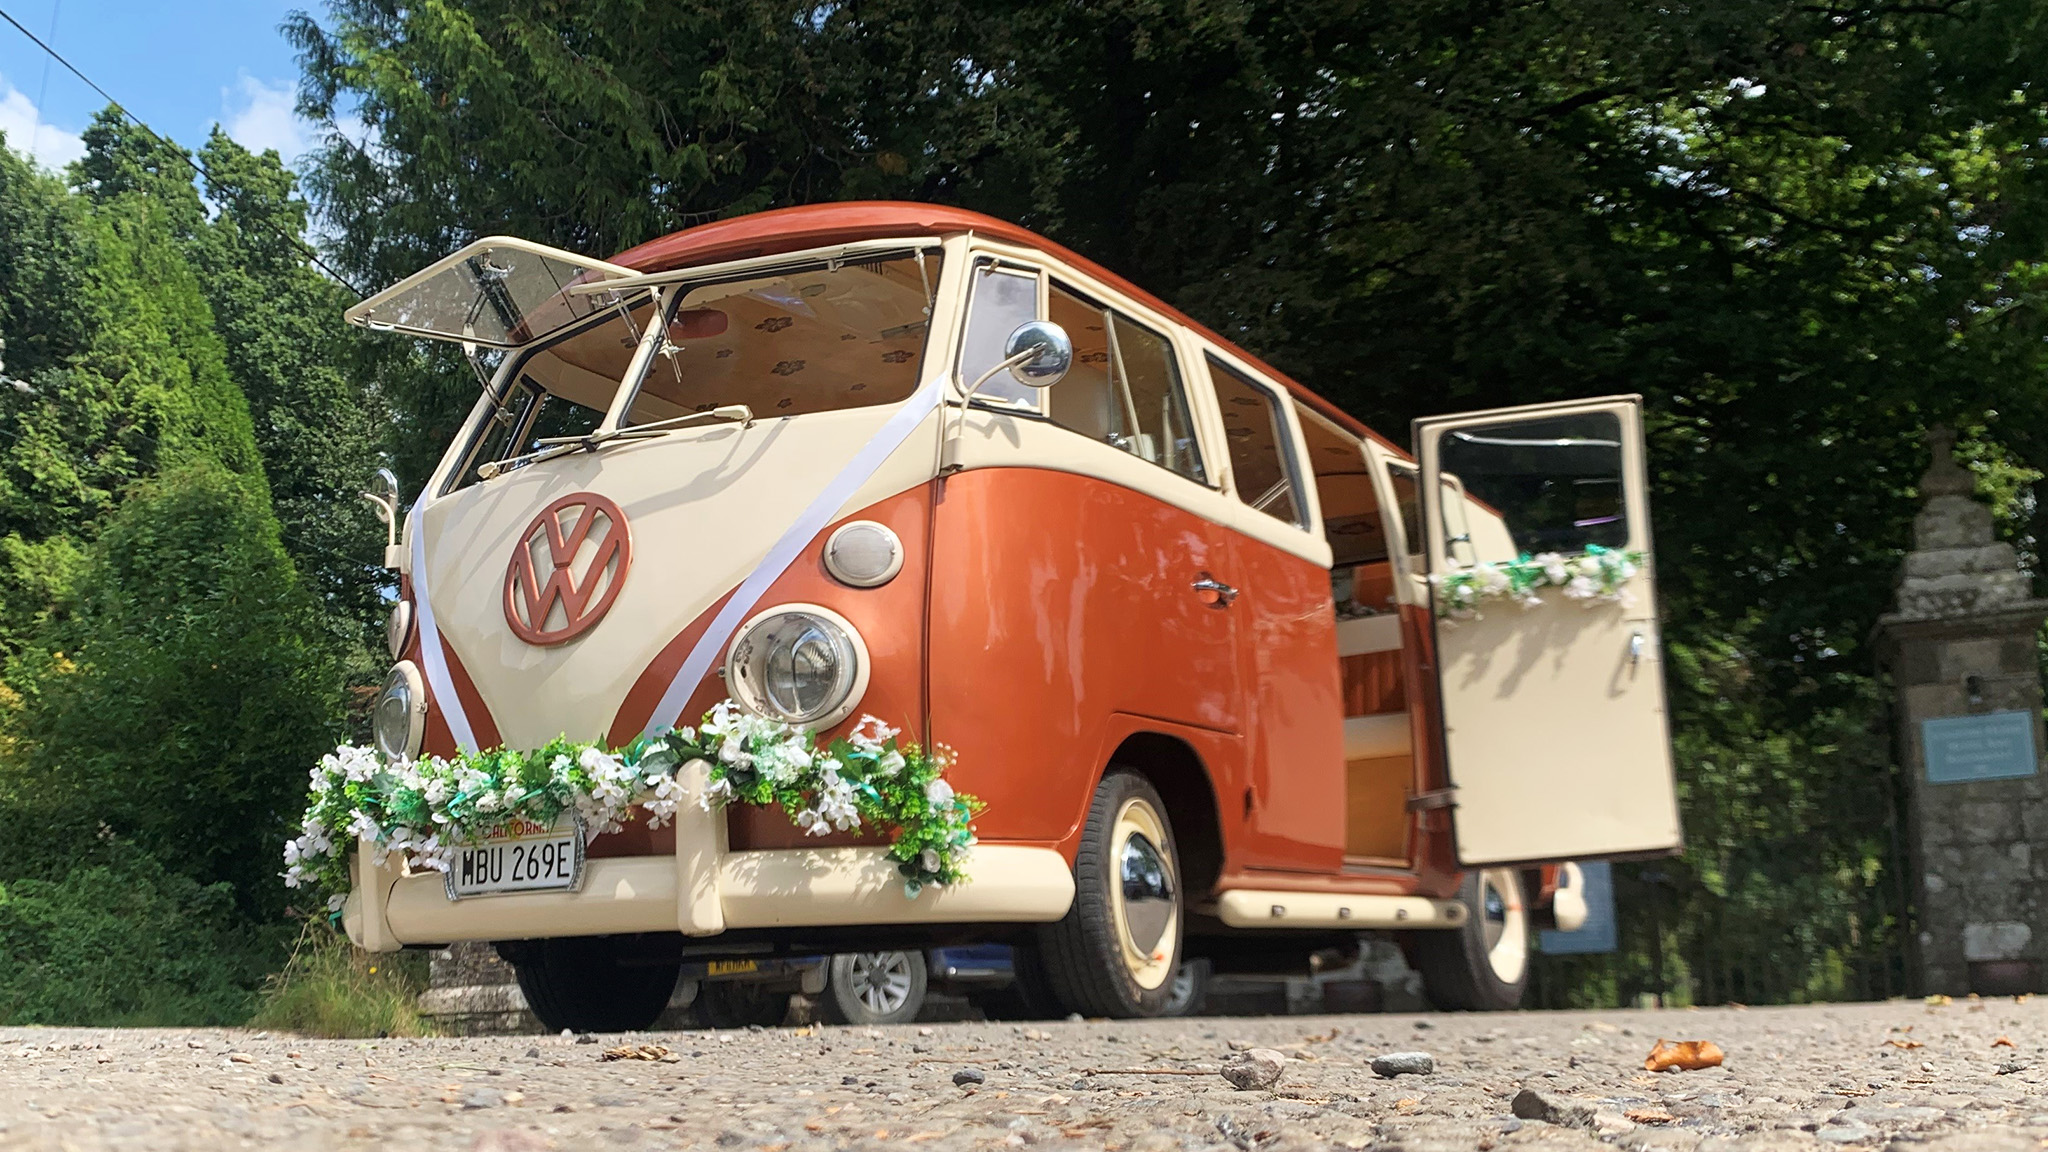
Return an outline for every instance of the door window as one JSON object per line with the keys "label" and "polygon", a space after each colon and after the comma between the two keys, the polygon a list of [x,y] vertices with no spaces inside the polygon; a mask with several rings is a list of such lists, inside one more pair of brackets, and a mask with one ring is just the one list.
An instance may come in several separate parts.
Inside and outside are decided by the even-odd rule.
{"label": "door window", "polygon": [[1296,476],[1290,439],[1279,400],[1245,376],[1210,356],[1207,363],[1219,402],[1238,495],[1245,503],[1282,521],[1302,528],[1307,526],[1299,480]]}
{"label": "door window", "polygon": [[1447,559],[1464,567],[1478,560],[1499,561],[1548,552],[1575,554],[1589,547],[1624,548],[1630,538],[1623,489],[1622,429],[1619,417],[1610,410],[1564,414],[1449,429],[1438,442],[1438,462],[1443,475]]}
{"label": "door window", "polygon": [[[1005,359],[1005,346],[1010,335],[1018,326],[1038,318],[1038,274],[1032,271],[1002,266],[985,259],[976,264],[971,284],[968,315],[962,343],[959,372],[961,388],[972,387],[981,376]],[[1015,380],[1005,371],[990,378],[976,394],[976,399],[1035,409],[1038,403],[1038,391]]]}
{"label": "door window", "polygon": [[1194,481],[1206,483],[1206,475],[1188,409],[1181,375],[1169,339],[1055,281],[1049,293],[1049,319],[1068,332],[1074,346],[1074,364],[1065,378],[1044,398],[1049,418],[1059,425],[1139,457]]}

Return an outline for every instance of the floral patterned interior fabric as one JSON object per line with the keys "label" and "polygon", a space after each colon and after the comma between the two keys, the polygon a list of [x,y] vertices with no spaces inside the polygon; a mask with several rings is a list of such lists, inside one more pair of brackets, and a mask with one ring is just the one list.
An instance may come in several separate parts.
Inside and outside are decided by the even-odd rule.
{"label": "floral patterned interior fabric", "polygon": [[[761,419],[904,401],[915,389],[920,375],[928,324],[929,290],[937,288],[941,255],[933,249],[921,261],[910,255],[829,267],[822,264],[690,288],[671,316],[667,348],[655,359],[626,423],[645,423],[730,404],[745,404]],[[601,408],[628,368],[645,309],[629,325],[623,319],[588,330],[546,351],[527,373],[556,393],[590,404],[588,393],[602,390]]]}

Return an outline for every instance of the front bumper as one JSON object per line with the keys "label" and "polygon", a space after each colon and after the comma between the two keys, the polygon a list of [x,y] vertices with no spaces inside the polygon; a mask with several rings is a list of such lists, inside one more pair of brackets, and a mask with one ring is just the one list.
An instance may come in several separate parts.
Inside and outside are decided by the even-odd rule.
{"label": "front bumper", "polygon": [[[1011,845],[978,845],[969,860],[969,883],[926,888],[915,898],[905,895],[903,879],[883,848],[851,847],[730,852],[726,846],[724,813],[684,803],[676,813],[676,853],[672,856],[614,857],[588,860],[581,890],[506,894],[450,901],[441,872],[403,872],[395,855],[379,867],[360,843],[353,864],[355,882],[343,908],[343,924],[352,942],[369,951],[384,952],[418,944],[655,932],[710,936],[728,929],[942,923],[1049,922],[1065,915],[1075,891],[1066,860],[1054,849]],[[686,780],[694,792],[705,781]],[[701,763],[685,769],[701,776]]]}

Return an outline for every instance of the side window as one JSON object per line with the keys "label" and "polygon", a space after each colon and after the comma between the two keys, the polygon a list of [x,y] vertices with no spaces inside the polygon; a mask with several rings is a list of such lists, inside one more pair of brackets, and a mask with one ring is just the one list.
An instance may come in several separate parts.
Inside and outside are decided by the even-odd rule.
{"label": "side window", "polygon": [[1446,487],[1443,497],[1447,559],[1462,566],[1548,552],[1577,553],[1591,546],[1625,548],[1630,535],[1623,495],[1622,427],[1614,412],[1587,412],[1453,428],[1439,442],[1439,463]]}
{"label": "side window", "polygon": [[1306,527],[1306,515],[1280,400],[1212,356],[1207,361],[1221,410],[1237,491],[1241,499],[1252,507],[1298,527]]}
{"label": "side window", "polygon": [[1400,463],[1389,466],[1388,472],[1401,525],[1402,542],[1408,555],[1419,556],[1425,547],[1421,523],[1418,472],[1413,464]]}
{"label": "side window", "polygon": [[1169,339],[1055,281],[1050,292],[1049,319],[1066,330],[1074,343],[1074,363],[1065,379],[1046,393],[1047,416],[1059,425],[1142,458],[1192,480],[1208,482],[1187,405],[1182,377]]}
{"label": "side window", "polygon": [[[1004,348],[1010,334],[1019,326],[1038,317],[1038,275],[1031,271],[1001,266],[985,258],[976,263],[971,281],[968,312],[959,365],[960,385],[964,390],[1004,359]],[[1006,373],[1000,373],[984,384],[975,397],[1035,409],[1039,392],[1014,380]]]}

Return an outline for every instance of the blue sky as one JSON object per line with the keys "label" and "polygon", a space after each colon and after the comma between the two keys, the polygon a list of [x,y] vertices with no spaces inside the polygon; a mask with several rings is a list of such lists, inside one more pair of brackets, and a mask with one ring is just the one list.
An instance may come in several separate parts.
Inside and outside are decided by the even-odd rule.
{"label": "blue sky", "polygon": [[[276,148],[289,161],[310,146],[308,126],[292,114],[298,71],[294,52],[277,27],[294,7],[324,14],[315,0],[2,0],[0,7],[37,34],[156,131],[193,148],[217,122],[236,139],[252,149]],[[0,20],[0,131],[15,152],[31,151],[45,166],[58,166],[80,155],[78,135],[104,101],[7,23]]]}

